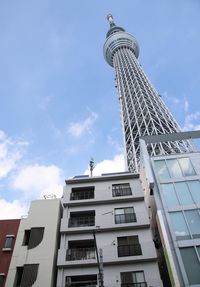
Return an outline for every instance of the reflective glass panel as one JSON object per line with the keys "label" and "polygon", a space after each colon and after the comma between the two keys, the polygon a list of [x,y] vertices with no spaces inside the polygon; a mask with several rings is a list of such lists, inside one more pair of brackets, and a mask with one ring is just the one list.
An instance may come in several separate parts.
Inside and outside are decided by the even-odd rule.
{"label": "reflective glass panel", "polygon": [[174,213],[170,213],[170,217],[172,222],[173,229],[177,239],[180,240],[178,239],[182,240],[191,238],[189,234],[189,232],[182,212],[172,212]]}
{"label": "reflective glass panel", "polygon": [[175,183],[175,189],[178,196],[179,200],[181,204],[181,205],[185,205],[194,204],[193,200],[190,193],[187,185],[186,182],[178,182],[180,183]]}
{"label": "reflective glass panel", "polygon": [[178,163],[177,159],[168,159],[167,161],[167,165],[169,169],[171,177],[174,178],[182,177],[183,176],[181,170],[181,169]]}
{"label": "reflective glass panel", "polygon": [[198,260],[197,255],[194,248],[192,247],[188,247],[186,248],[181,248],[180,251],[185,269],[188,279],[190,285],[199,284],[200,284],[200,264]]}
{"label": "reflective glass panel", "polygon": [[183,173],[184,175],[185,176],[189,176],[196,175],[196,174],[189,158],[182,158],[178,159],[180,165]]}
{"label": "reflective glass panel", "polygon": [[170,175],[166,165],[165,160],[156,160],[158,161],[154,161],[155,165],[156,172],[159,178],[161,179],[165,179],[170,178]]}
{"label": "reflective glass panel", "polygon": [[187,183],[188,185],[193,198],[196,203],[200,203],[200,182],[196,180],[197,181],[188,181]]}
{"label": "reflective glass panel", "polygon": [[175,192],[173,185],[174,184],[162,184],[162,188],[164,197],[167,205],[169,207],[167,208],[174,207],[180,205],[179,203],[176,195]]}
{"label": "reflective glass panel", "polygon": [[197,210],[188,210],[190,211],[185,211],[186,218],[188,223],[188,225],[192,234],[194,238],[199,238],[200,236],[200,216]]}

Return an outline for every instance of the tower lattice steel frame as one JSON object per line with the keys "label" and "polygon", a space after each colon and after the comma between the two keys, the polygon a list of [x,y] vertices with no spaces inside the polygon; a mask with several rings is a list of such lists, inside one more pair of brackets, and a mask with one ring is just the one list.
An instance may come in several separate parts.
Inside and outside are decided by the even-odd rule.
{"label": "tower lattice steel frame", "polygon": [[[128,170],[132,172],[139,172],[140,153],[139,146],[139,138],[143,136],[174,133],[180,132],[180,127],[170,113],[157,92],[145,74],[137,59],[139,55],[139,46],[135,38],[126,32],[123,28],[116,26],[113,20],[112,15],[108,15],[107,18],[110,24],[110,28],[106,36],[106,40],[104,46],[104,56],[109,65],[115,68],[116,76],[116,83],[121,112],[126,154],[126,162]],[[194,145],[189,141],[184,140],[182,141],[157,143],[155,144],[149,144],[148,149],[149,154],[153,156],[157,155],[187,152],[194,151]]]}

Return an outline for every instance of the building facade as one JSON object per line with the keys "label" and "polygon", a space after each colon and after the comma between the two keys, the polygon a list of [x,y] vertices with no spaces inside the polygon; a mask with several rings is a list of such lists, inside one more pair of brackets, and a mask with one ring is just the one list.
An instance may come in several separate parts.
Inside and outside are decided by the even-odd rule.
{"label": "building facade", "polygon": [[20,219],[13,219],[9,220],[0,220],[0,287],[4,287],[5,285],[6,280],[9,267],[13,252],[14,247],[19,225],[20,223]]}
{"label": "building facade", "polygon": [[[145,74],[137,59],[139,55],[139,46],[135,38],[124,30],[122,27],[116,26],[113,20],[112,15],[108,15],[108,19],[110,23],[110,28],[106,36],[106,40],[104,46],[104,55],[105,59],[110,66],[114,67],[116,75],[116,87],[121,110],[122,123],[124,136],[124,142],[126,157],[127,169],[132,172],[139,172],[140,153],[139,146],[139,138],[142,136],[148,136],[162,134],[167,134],[179,132],[180,128],[161,99],[161,98]],[[159,144],[148,144],[148,153],[152,156],[160,154],[165,154],[178,153],[188,151],[192,151],[193,147],[190,141],[186,140],[187,141],[169,142],[163,142]]]}
{"label": "building facade", "polygon": [[[148,154],[145,141],[161,142],[164,140],[163,136],[157,136],[150,138],[145,138],[141,140],[141,171],[140,175],[145,191],[145,197],[146,203],[150,206],[149,213],[151,220],[151,227],[158,244],[158,254],[165,257],[171,281],[171,285],[175,287],[192,286],[200,286],[200,152],[175,154],[171,155],[166,155],[151,157]],[[200,131],[196,132],[187,132],[174,135],[166,135],[169,141],[182,139],[195,138],[200,137]]]}
{"label": "building facade", "polygon": [[57,279],[57,287],[99,286],[110,287],[119,287],[138,286],[142,287],[153,286],[163,286],[160,278],[157,261],[157,256],[151,233],[147,209],[145,203],[140,179],[138,174],[124,173],[118,174],[110,174],[97,177],[77,177],[67,180],[62,200],[63,208],[63,216],[61,220],[60,235],[60,247],[58,251],[58,255],[57,266],[58,270]]}
{"label": "building facade", "polygon": [[58,243],[59,240],[58,235],[61,211],[60,199],[50,199],[46,200],[40,200],[32,201],[29,212],[28,217],[21,220],[11,261],[5,286],[8,287],[29,287],[33,286],[37,287],[46,286],[51,287],[55,286],[56,274],[56,263]]}

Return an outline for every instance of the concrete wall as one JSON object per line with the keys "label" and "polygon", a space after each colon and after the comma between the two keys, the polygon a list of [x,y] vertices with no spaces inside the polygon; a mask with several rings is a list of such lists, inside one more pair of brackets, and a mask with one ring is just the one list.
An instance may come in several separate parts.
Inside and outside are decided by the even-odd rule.
{"label": "concrete wall", "polygon": [[[6,287],[10,287],[13,286],[16,274],[16,268],[24,265],[25,264],[39,264],[39,268],[38,272],[37,279],[33,286],[37,287],[46,286],[54,286],[55,277],[55,262],[57,254],[58,232],[59,225],[60,219],[60,199],[51,199],[47,200],[39,200],[31,202],[30,210],[27,219],[22,219],[20,225],[15,247],[12,258],[6,283]],[[28,250],[27,247],[22,245],[24,236],[24,231],[33,227],[44,227],[44,234],[42,242],[36,247]]]}

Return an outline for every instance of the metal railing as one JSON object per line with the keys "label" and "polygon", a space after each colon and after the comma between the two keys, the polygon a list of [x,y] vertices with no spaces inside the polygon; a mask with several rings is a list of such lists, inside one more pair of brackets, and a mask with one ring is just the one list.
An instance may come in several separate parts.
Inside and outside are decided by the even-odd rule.
{"label": "metal railing", "polygon": [[68,226],[71,227],[77,227],[94,226],[95,224],[95,216],[82,216],[78,217],[70,217]]}
{"label": "metal railing", "polygon": [[97,258],[95,256],[95,248],[93,247],[89,247],[87,248],[72,248],[67,250],[66,256],[66,260],[68,261],[77,260],[82,260],[93,259]]}
{"label": "metal railing", "polygon": [[118,256],[120,257],[129,256],[133,256],[142,255],[141,245],[139,244],[136,244],[132,245],[124,245],[118,246]]}
{"label": "metal railing", "polygon": [[147,287],[147,283],[145,282],[140,282],[138,283],[123,283],[122,282],[121,287]]}
{"label": "metal railing", "polygon": [[115,222],[116,224],[127,223],[134,222],[138,221],[136,219],[136,214],[134,213],[129,213],[125,214],[115,214]]}
{"label": "metal railing", "polygon": [[72,191],[72,193],[70,195],[70,200],[78,200],[93,199],[94,197],[94,190],[88,190],[86,191]]}
{"label": "metal railing", "polygon": [[126,187],[128,188],[121,188],[117,189],[117,188],[112,190],[112,196],[114,197],[123,196],[132,195],[132,191],[130,187]]}

